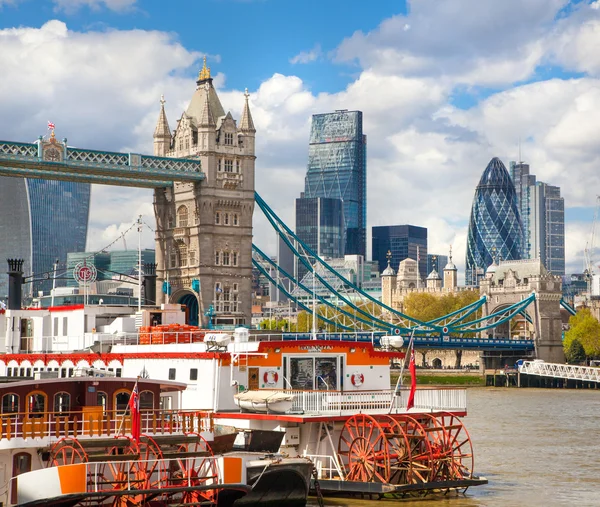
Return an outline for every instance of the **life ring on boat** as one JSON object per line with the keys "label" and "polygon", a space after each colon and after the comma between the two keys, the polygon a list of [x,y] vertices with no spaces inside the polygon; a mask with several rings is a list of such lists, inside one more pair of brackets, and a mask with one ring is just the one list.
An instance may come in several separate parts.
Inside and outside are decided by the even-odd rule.
{"label": "life ring on boat", "polygon": [[264,383],[268,385],[276,385],[278,381],[279,376],[277,371],[271,370],[266,372],[265,372],[263,376]]}
{"label": "life ring on boat", "polygon": [[353,385],[353,386],[357,387],[361,386],[364,382],[364,376],[361,372],[356,372],[351,375],[351,381]]}

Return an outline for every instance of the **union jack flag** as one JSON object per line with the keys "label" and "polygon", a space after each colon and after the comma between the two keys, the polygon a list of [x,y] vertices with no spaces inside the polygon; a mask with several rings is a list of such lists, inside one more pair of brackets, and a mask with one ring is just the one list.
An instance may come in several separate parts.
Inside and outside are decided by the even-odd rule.
{"label": "union jack flag", "polygon": [[55,124],[49,121],[47,122],[48,130],[54,130],[55,128]]}

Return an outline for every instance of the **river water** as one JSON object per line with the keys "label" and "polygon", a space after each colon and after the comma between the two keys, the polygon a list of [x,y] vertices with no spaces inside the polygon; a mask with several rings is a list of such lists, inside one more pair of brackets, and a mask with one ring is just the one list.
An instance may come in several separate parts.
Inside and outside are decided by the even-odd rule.
{"label": "river water", "polygon": [[[325,500],[326,505],[345,507],[373,507],[398,503],[404,507],[481,507],[561,506],[595,507],[600,505],[600,390],[489,388],[472,388],[468,390],[468,416],[462,420],[471,436],[475,457],[475,474],[486,477],[490,484],[471,488],[464,495],[438,499],[368,501],[351,499]],[[311,507],[318,505],[312,498]]]}

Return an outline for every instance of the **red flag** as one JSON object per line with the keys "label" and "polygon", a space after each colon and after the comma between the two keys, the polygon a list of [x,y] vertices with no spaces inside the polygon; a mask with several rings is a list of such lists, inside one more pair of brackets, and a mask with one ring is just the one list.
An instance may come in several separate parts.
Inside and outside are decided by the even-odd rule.
{"label": "red flag", "polygon": [[137,380],[132,392],[130,398],[128,405],[130,409],[131,413],[131,430],[133,441],[134,439],[137,443],[140,439],[141,431],[141,426],[140,413],[138,384]]}
{"label": "red flag", "polygon": [[409,369],[411,377],[411,386],[408,399],[407,406],[407,410],[408,410],[414,407],[414,399],[416,388],[416,369],[415,360],[414,349],[411,349],[411,354],[410,358]]}
{"label": "red flag", "polygon": [[55,124],[52,122],[48,121],[48,130],[54,130],[55,128]]}

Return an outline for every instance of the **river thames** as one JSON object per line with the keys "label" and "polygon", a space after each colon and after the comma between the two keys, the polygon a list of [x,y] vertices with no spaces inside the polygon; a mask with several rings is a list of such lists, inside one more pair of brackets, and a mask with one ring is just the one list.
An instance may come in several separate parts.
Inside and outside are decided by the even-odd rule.
{"label": "river thames", "polygon": [[[462,419],[471,436],[475,457],[475,474],[486,477],[490,484],[469,489],[465,495],[438,499],[366,501],[350,499],[326,500],[325,505],[351,507],[372,507],[395,503],[413,507],[463,507],[572,506],[600,506],[598,487],[600,479],[600,390],[489,388],[470,388],[468,392],[468,416]],[[316,506],[316,501],[312,498],[309,505]]]}

